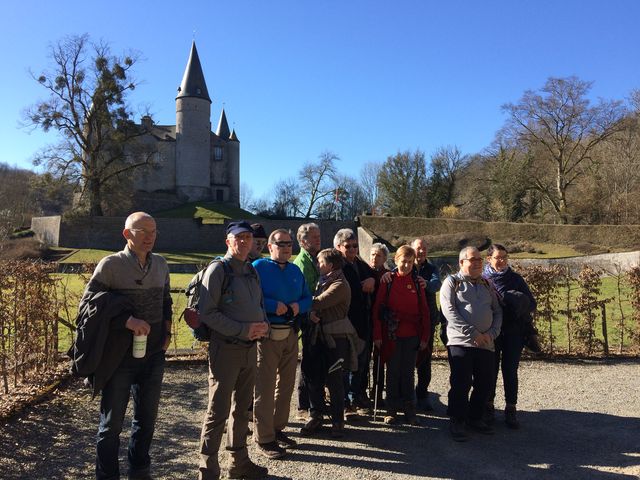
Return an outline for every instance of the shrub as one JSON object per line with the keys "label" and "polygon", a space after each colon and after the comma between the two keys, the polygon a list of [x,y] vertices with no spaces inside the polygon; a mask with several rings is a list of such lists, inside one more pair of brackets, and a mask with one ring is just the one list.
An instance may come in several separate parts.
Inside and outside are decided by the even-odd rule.
{"label": "shrub", "polygon": [[580,242],[573,245],[574,250],[582,254],[589,255],[593,255],[605,253],[608,253],[610,250],[602,246],[593,244],[589,242]]}
{"label": "shrub", "polygon": [[36,259],[42,258],[48,249],[43,243],[33,238],[20,238],[20,239],[4,241],[0,245],[0,259],[7,260],[13,260]]}

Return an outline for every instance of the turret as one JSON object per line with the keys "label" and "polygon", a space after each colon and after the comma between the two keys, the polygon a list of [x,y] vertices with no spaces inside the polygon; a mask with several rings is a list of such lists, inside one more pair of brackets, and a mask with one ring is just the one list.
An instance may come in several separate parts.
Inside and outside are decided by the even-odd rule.
{"label": "turret", "polygon": [[210,187],[210,163],[211,147],[210,136],[211,128],[210,115],[211,103],[195,43],[193,42],[185,71],[176,99],[176,188],[178,197],[184,201],[194,201],[209,198],[211,194]]}

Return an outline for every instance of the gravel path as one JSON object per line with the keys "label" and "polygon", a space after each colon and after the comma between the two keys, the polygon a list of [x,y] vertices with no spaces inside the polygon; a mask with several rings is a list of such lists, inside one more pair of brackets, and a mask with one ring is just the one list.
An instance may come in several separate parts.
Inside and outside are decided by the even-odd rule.
{"label": "gravel path", "polygon": [[[423,417],[423,427],[387,427],[366,418],[348,425],[347,435],[341,442],[330,439],[327,432],[314,439],[300,439],[300,447],[283,460],[269,461],[260,457],[250,444],[250,453],[258,463],[268,466],[273,479],[415,479],[419,478],[488,479],[585,479],[640,479],[640,360],[598,361],[524,361],[521,367],[520,402],[522,429],[518,431],[507,430],[499,414],[495,436],[473,435],[468,443],[455,443],[449,437],[445,408],[449,366],[439,359],[434,366],[435,414]],[[92,400],[80,382],[74,380],[50,398],[0,426],[0,479],[92,479],[98,400]],[[206,398],[206,365],[172,362],[167,365],[160,417],[152,451],[155,479],[196,479],[197,446]],[[290,430],[296,438],[301,423],[292,419]]]}

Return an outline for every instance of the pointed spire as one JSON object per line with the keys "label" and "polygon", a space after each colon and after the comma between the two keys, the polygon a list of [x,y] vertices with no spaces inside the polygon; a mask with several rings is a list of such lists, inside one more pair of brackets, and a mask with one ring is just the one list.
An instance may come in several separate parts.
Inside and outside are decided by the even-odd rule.
{"label": "pointed spire", "polygon": [[194,97],[201,98],[208,101],[211,103],[199,58],[196,47],[195,41],[193,41],[189,57],[187,64],[180,87],[178,89],[178,94],[176,98],[187,97]]}
{"label": "pointed spire", "polygon": [[229,140],[232,141],[239,142],[238,138],[236,134],[235,129],[233,129],[231,135],[230,134]]}
{"label": "pointed spire", "polygon": [[230,132],[224,108],[223,107],[221,114],[216,132],[217,136],[224,139],[228,139],[230,135]]}

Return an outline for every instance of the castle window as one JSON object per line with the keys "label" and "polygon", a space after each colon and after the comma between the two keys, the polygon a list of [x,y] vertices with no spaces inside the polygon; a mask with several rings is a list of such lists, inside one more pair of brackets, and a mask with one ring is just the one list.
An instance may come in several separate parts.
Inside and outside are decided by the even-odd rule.
{"label": "castle window", "polygon": [[221,189],[216,189],[216,201],[220,202],[224,201],[224,191]]}
{"label": "castle window", "polygon": [[223,159],[223,148],[219,146],[214,146],[213,153],[214,161],[222,161]]}

